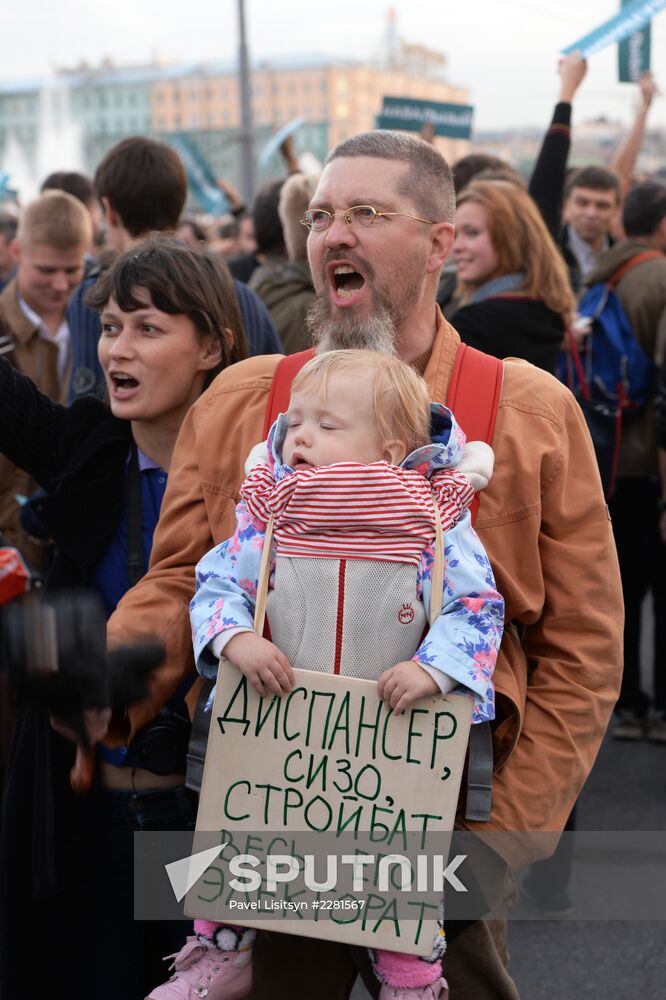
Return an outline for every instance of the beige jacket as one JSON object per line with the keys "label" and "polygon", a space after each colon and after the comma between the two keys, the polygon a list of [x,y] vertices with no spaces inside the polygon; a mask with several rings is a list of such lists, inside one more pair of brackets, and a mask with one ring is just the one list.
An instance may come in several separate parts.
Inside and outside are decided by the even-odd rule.
{"label": "beige jacket", "polygon": [[[38,330],[21,309],[17,296],[16,279],[13,279],[0,294],[0,329],[11,336],[15,344],[15,349],[9,359],[22,372],[31,378],[38,388],[52,399],[59,400],[61,391],[57,372],[58,350],[55,344],[49,342],[38,336]],[[43,569],[45,550],[30,539],[21,528],[19,521],[20,508],[16,499],[17,495],[29,495],[36,487],[34,481],[24,472],[10,462],[4,455],[0,455],[0,531],[8,541],[17,546],[31,565],[38,570]]]}
{"label": "beige jacket", "polygon": [[[571,394],[553,377],[520,360],[505,363],[505,377],[494,438],[495,474],[481,501],[476,527],[492,561],[498,588],[506,600],[507,617],[525,628],[522,645],[511,627],[506,631],[495,674],[497,719],[494,731],[495,773],[492,821],[483,828],[505,831],[560,831],[591,768],[620,688],[623,618],[620,582],[613,539],[590,439],[582,415]],[[110,640],[115,646],[143,633],[157,634],[168,647],[167,663],[154,675],[150,701],[129,708],[131,733],[146,723],[174,690],[192,665],[188,604],[194,588],[194,565],[209,548],[234,533],[234,510],[246,455],[262,435],[267,397],[278,356],[252,357],[222,373],[187,415],[174,454],[163,511],[156,533],[149,574],[124,597],[110,622]],[[440,314],[437,334],[425,375],[432,400],[445,400],[460,337]],[[530,860],[517,837],[515,845],[503,844],[502,853],[514,865]],[[549,852],[541,846],[532,855]],[[128,735],[120,726],[115,736]]]}

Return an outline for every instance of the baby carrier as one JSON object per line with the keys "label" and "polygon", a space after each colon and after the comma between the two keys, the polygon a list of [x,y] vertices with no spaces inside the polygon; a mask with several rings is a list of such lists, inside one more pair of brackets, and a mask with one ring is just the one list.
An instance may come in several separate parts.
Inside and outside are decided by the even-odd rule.
{"label": "baby carrier", "polygon": [[[274,587],[268,592],[273,523],[271,518],[264,543],[254,629],[261,634],[267,614],[269,635],[293,666],[375,680],[387,668],[412,657],[427,626],[424,606],[417,598],[417,565],[413,562],[361,557],[345,558],[345,554],[309,555],[306,548],[297,556],[277,554]],[[502,383],[502,363],[463,345],[458,352],[447,401],[469,438],[491,442]],[[470,819],[488,819],[491,805],[492,745],[488,723],[472,726],[466,817]],[[287,410],[292,380],[313,352],[283,358],[275,373],[266,411],[265,437],[278,413]],[[205,694],[198,702],[188,763],[188,783],[192,787],[199,785],[205,746],[205,732],[209,719],[202,710],[207,700]],[[434,621],[441,609],[444,572],[444,542],[438,505],[433,503],[436,554],[431,591],[430,621]],[[472,506],[473,517],[479,504],[476,497]]]}

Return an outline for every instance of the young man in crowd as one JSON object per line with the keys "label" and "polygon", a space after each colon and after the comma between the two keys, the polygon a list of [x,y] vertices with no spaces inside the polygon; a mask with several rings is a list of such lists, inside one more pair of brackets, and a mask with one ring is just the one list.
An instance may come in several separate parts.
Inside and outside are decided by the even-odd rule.
{"label": "young man in crowd", "polygon": [[569,269],[573,290],[579,292],[598,262],[599,258],[613,243],[612,231],[619,218],[621,206],[621,191],[620,182],[616,174],[604,167],[588,166],[572,173],[565,184],[563,217],[564,225],[560,235],[560,248]]}
{"label": "young man in crowd", "polygon": [[[505,831],[504,859],[515,868],[549,852],[540,839],[530,855],[511,831],[560,831],[592,766],[621,683],[622,603],[614,544],[589,435],[572,395],[548,375],[519,361],[506,362],[493,445],[496,457],[495,476],[483,494],[476,526],[494,565],[498,588],[506,600],[507,620],[520,628],[507,628],[494,677],[497,689],[497,717],[494,733],[495,774],[490,822],[465,824],[474,830]],[[455,199],[449,166],[433,148],[418,139],[379,130],[344,141],[330,153],[310,207],[316,211],[307,245],[317,300],[311,314],[318,352],[346,346],[394,351],[424,376],[432,399],[445,401],[461,339],[435,306],[438,274],[452,246]],[[254,358],[226,370],[187,415],[178,442],[148,574],[124,598],[110,622],[110,641],[113,646],[146,632],[159,636],[168,650],[164,665],[152,677],[150,701],[129,707],[126,716],[113,721],[107,740],[122,743],[151,717],[191,671],[192,657],[188,604],[194,590],[194,566],[215,541],[233,533],[235,503],[247,453],[262,438],[267,401],[278,358]],[[374,990],[365,950],[311,939],[305,949],[297,938],[272,933],[257,942],[252,1000],[285,1000],[317,994],[318,1000],[347,1000],[358,969]],[[456,1000],[514,1000],[519,995],[506,969],[506,923],[478,920],[460,928],[446,953],[444,971]],[[381,213],[354,225],[347,209],[356,205],[374,206]]]}
{"label": "young man in crowd", "polygon": [[[107,245],[118,254],[138,243],[151,232],[176,232],[187,195],[187,179],[183,165],[176,152],[164,143],[142,137],[129,137],[111,148],[97,168],[94,180],[95,193],[101,204],[106,232]],[[73,297],[67,314],[72,330],[72,375],[69,394],[70,402],[87,393],[104,394],[104,380],[97,357],[97,345],[101,331],[99,315],[85,304],[87,292],[96,279],[98,272],[93,272],[82,284]],[[282,349],[267,310],[253,292],[235,281],[236,293],[250,354],[273,353]]]}
{"label": "young man in crowd", "polygon": [[[53,191],[43,195],[27,206],[20,218],[16,237],[10,245],[11,256],[16,266],[16,274],[0,295],[0,326],[8,337],[12,349],[3,351],[13,364],[32,379],[40,389],[54,399],[65,401],[71,361],[71,333],[66,314],[69,298],[83,276],[85,254],[91,240],[92,228],[88,212],[78,200],[66,193]],[[33,492],[34,484],[25,473],[15,469],[4,457],[0,456],[0,531],[11,543],[16,545],[35,568],[41,568],[43,552],[22,530],[19,523],[20,498]]]}

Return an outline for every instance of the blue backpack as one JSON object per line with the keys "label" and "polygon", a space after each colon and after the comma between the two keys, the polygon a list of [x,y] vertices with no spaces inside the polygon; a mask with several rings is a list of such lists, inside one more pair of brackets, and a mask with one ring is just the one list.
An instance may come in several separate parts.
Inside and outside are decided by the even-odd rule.
{"label": "blue backpack", "polygon": [[612,492],[620,443],[623,418],[639,411],[651,396],[654,383],[654,365],[636,341],[632,328],[614,288],[629,270],[646,260],[663,256],[656,251],[646,251],[630,259],[604,283],[594,284],[581,298],[578,308],[580,316],[591,318],[591,328],[580,347],[576,344],[571,331],[567,331],[567,349],[560,357],[556,371],[557,377],[571,389],[583,410],[592,438],[606,495]]}

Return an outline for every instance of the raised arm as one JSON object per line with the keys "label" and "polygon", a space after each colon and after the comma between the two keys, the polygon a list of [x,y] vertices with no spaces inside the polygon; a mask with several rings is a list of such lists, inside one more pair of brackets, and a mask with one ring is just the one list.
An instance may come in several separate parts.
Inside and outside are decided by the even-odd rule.
{"label": "raised arm", "polygon": [[544,137],[529,184],[529,192],[536,203],[552,236],[556,239],[561,225],[560,218],[571,135],[571,115],[573,98],[587,71],[587,62],[578,51],[560,59],[558,70],[561,82],[559,95],[550,126]]}
{"label": "raised arm", "polygon": [[54,477],[59,474],[67,457],[65,450],[65,430],[68,425],[75,425],[70,412],[63,406],[53,401],[36,387],[32,380],[12,366],[6,357],[0,357],[0,451],[14,464],[28,473],[44,489],[48,490]]}
{"label": "raised arm", "polygon": [[654,98],[660,92],[652,74],[649,70],[641,78],[639,82],[639,102],[631,129],[610,160],[610,167],[619,175],[622,186],[622,194],[625,195],[631,184],[637,159],[644,141],[648,114]]}

